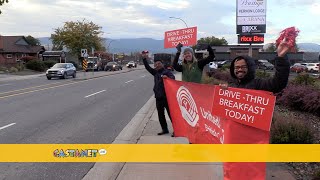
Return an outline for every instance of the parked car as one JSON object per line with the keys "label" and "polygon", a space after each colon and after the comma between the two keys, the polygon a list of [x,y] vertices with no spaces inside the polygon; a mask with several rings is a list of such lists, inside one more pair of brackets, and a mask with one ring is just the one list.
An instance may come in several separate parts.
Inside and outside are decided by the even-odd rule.
{"label": "parked car", "polygon": [[274,65],[269,62],[263,62],[258,64],[258,69],[269,70],[273,70],[274,69]]}
{"label": "parked car", "polygon": [[225,60],[223,61],[219,61],[217,62],[218,68],[220,68],[227,65],[230,65],[232,61],[230,60]]}
{"label": "parked car", "polygon": [[75,66],[71,63],[56,63],[55,65],[46,71],[46,76],[48,80],[55,77],[66,79],[69,77],[67,76],[72,76],[74,79],[76,76],[76,70]]}
{"label": "parked car", "polygon": [[137,64],[133,61],[129,61],[131,62],[128,62],[126,66],[129,68],[133,68],[132,67],[136,68],[137,66]]}
{"label": "parked car", "polygon": [[210,62],[209,65],[209,70],[210,72],[215,70],[218,69],[218,64],[214,62]]}
{"label": "parked car", "polygon": [[302,65],[305,65],[307,67],[308,71],[309,72],[313,72],[311,73],[318,72],[319,72],[319,63],[302,63]]}
{"label": "parked car", "polygon": [[290,67],[290,71],[293,72],[299,73],[303,72],[307,72],[307,70],[308,70],[306,66],[299,64],[295,63],[297,64],[294,64],[294,65]]}
{"label": "parked car", "polygon": [[122,70],[122,66],[115,62],[111,62],[107,63],[104,69],[106,71],[115,71]]}

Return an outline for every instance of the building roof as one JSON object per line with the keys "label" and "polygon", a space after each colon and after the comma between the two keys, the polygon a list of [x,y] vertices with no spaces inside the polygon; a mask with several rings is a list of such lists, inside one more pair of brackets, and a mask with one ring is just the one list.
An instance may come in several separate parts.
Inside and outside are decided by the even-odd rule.
{"label": "building roof", "polygon": [[45,50],[43,46],[33,46],[28,43],[24,36],[0,36],[0,52],[11,53],[37,53]]}
{"label": "building roof", "polygon": [[[217,52],[230,52],[230,49],[236,49],[249,48],[249,46],[247,45],[227,45],[223,46],[212,46],[212,49],[216,50],[214,51]],[[262,49],[263,47],[263,45],[252,45],[251,47],[254,49]]]}

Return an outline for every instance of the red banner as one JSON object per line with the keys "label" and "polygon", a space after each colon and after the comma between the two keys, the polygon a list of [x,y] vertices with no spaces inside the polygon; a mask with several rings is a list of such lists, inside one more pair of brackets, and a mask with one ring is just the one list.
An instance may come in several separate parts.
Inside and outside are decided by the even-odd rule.
{"label": "red banner", "polygon": [[[165,79],[164,83],[171,115],[175,136],[188,138],[190,143],[197,144],[269,144],[269,132],[271,124],[275,102],[275,97],[268,92],[235,88],[228,88],[228,90],[222,90],[219,86],[182,82],[169,79]],[[265,179],[265,163],[224,163],[224,169],[225,179]]]}
{"label": "red banner", "polygon": [[170,31],[165,32],[164,44],[164,48],[174,48],[180,43],[186,46],[196,45],[197,43],[197,27],[193,27],[189,28],[181,29]]}

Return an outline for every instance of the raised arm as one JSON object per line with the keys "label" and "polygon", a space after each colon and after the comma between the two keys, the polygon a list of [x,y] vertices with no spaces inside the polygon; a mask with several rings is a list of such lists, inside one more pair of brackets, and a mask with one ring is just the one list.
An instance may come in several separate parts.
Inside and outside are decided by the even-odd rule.
{"label": "raised arm", "polygon": [[264,90],[269,91],[275,93],[277,93],[284,89],[287,85],[289,77],[290,71],[290,64],[286,54],[289,50],[289,46],[286,42],[282,42],[279,46],[277,50],[278,51],[278,55],[275,59],[275,67],[276,71],[274,77],[269,79],[256,79],[256,89],[259,90]]}
{"label": "raised arm", "polygon": [[173,66],[176,71],[181,72],[182,72],[182,65],[179,65],[178,62],[180,55],[181,52],[178,51],[176,54],[176,55],[173,62]]}
{"label": "raised arm", "polygon": [[147,55],[142,54],[144,55],[142,55],[143,59],[143,63],[146,69],[150,74],[155,75],[157,73],[155,69],[151,68],[148,62],[147,61]]}
{"label": "raised arm", "polygon": [[209,44],[207,49],[209,53],[209,56],[203,60],[198,61],[198,65],[199,69],[203,70],[204,67],[211,62],[214,61],[215,55],[213,50]]}

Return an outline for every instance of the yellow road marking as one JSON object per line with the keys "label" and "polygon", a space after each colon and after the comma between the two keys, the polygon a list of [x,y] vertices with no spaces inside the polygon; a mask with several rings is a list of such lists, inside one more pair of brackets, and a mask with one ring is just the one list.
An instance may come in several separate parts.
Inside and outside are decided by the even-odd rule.
{"label": "yellow road marking", "polygon": [[[26,88],[20,89],[9,91],[4,92],[0,93],[0,95],[4,94],[8,94],[14,92],[16,92],[24,90],[31,89],[35,88],[40,87],[51,85],[59,84],[60,83],[60,84],[64,82],[56,82],[56,83],[45,84],[37,86],[34,86]],[[72,81],[70,80],[68,81],[66,82],[68,82]]]}
{"label": "yellow road marking", "polygon": [[45,88],[35,90],[23,92],[22,93],[18,93],[10,95],[8,95],[0,97],[0,99],[2,99],[15,96],[26,94],[30,94],[29,93],[41,91],[55,88],[60,87],[66,86],[69,85],[76,84],[84,82],[91,80],[95,80],[93,79],[86,79],[88,80],[83,80],[76,82],[64,84],[59,85]]}

